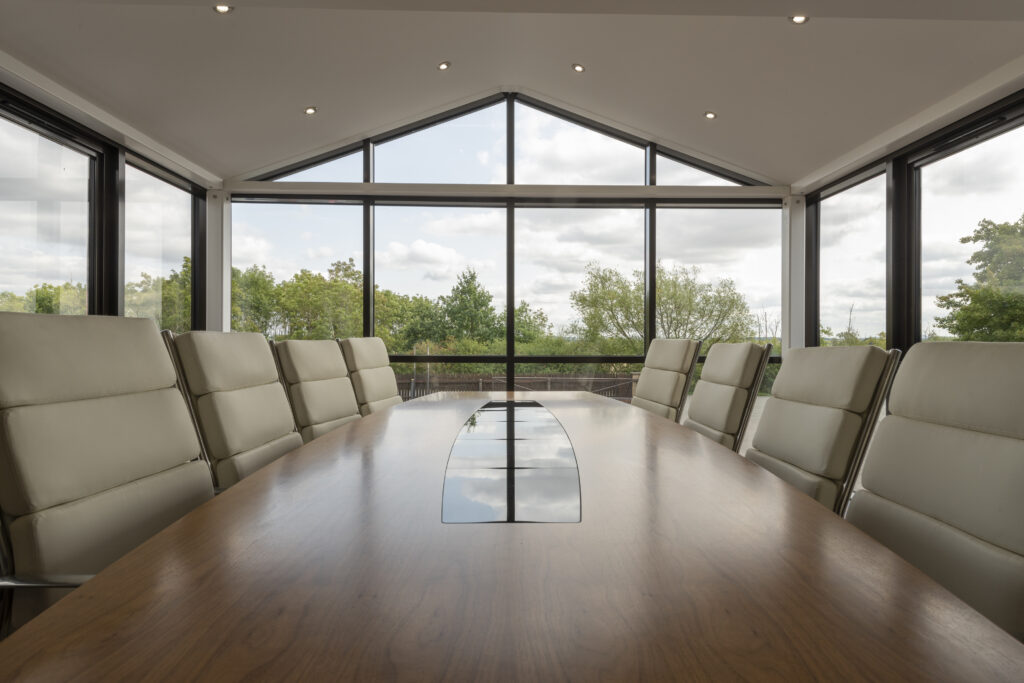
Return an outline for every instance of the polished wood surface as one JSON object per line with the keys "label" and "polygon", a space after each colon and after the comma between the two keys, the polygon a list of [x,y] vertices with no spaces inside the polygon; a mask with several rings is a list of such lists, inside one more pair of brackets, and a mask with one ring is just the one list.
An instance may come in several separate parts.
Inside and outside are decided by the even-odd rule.
{"label": "polished wood surface", "polygon": [[537,680],[1022,680],[1024,647],[911,566],[803,494],[721,446],[662,418],[591,394],[527,393],[515,395],[541,401],[562,422],[576,449],[582,493],[582,522],[565,524],[441,524],[441,493],[449,447],[468,415],[489,399],[503,394],[436,394],[354,422],[299,449],[213,499],[135,550],[0,644],[0,680]]}

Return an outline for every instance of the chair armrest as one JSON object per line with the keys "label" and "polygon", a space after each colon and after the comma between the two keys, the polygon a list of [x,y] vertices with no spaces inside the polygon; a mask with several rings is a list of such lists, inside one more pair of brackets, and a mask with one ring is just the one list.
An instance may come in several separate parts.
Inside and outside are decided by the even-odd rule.
{"label": "chair armrest", "polygon": [[53,575],[21,578],[13,576],[0,576],[0,588],[72,588],[80,586],[94,575]]}

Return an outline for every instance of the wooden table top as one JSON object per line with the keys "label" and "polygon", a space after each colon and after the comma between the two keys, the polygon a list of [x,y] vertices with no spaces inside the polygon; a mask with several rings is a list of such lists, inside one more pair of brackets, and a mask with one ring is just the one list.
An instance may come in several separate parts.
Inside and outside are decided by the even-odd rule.
{"label": "wooden table top", "polygon": [[490,398],[506,398],[504,393],[436,394],[354,422],[297,450],[218,496],[134,550],[0,644],[0,680],[494,680],[1022,680],[1024,647],[893,553],[774,476],[694,432],[639,410],[589,393],[515,393],[515,397],[538,400],[556,416],[572,440],[578,465],[583,514],[579,523],[441,524],[442,485],[452,440],[471,414]]}

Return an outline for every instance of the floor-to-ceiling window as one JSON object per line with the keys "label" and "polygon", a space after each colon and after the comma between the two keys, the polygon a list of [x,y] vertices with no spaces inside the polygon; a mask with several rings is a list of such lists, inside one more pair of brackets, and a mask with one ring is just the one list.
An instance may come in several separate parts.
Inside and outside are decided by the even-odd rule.
{"label": "floor-to-ceiling window", "polygon": [[[352,265],[372,288],[372,310],[351,305],[347,312],[364,316],[364,327],[386,340],[404,395],[449,389],[583,389],[622,399],[629,399],[649,340],[655,336],[692,336],[704,340],[755,340],[780,342],[781,292],[781,200],[773,197],[756,207],[718,197],[713,208],[659,208],[640,191],[654,179],[666,185],[737,186],[741,183],[726,171],[716,173],[685,163],[686,157],[522,96],[502,95],[452,113],[353,145],[304,169],[292,166],[254,197],[235,194],[232,225],[235,277],[259,277],[269,302],[282,279],[302,270],[325,271],[314,255],[318,246],[344,242],[356,251]],[[326,222],[303,252],[290,243],[305,239],[310,200],[283,193],[269,204],[279,181],[351,181],[368,172],[372,183],[399,183],[385,195],[358,196],[358,190],[338,188],[337,201],[351,201],[351,223]],[[291,329],[265,314],[257,322],[249,312],[252,296],[234,286],[232,307],[236,329],[259,329],[277,338],[293,336]],[[657,316],[651,316],[654,274],[648,271],[657,230]],[[510,184],[542,188],[511,197],[497,189]],[[608,198],[581,186],[617,186]],[[301,259],[287,268],[280,264],[284,255]],[[362,332],[337,333],[324,327],[324,336],[345,336]],[[742,249],[722,249],[737,240],[744,242]],[[722,321],[720,303],[731,311]]]}
{"label": "floor-to-ceiling window", "polygon": [[921,332],[924,340],[956,339],[988,341],[1024,341],[1024,127],[1020,127],[922,167],[920,171],[921,203]]}
{"label": "floor-to-ceiling window", "polygon": [[819,343],[823,345],[846,345],[873,344],[886,348],[886,190],[885,175],[880,175],[823,199],[819,206]]}
{"label": "floor-to-ceiling window", "polygon": [[152,318],[161,329],[169,329],[177,333],[189,331],[192,326],[193,265],[192,261],[193,199],[190,193],[128,164],[125,175],[125,263],[124,310],[126,316]]}
{"label": "floor-to-ceiling window", "polygon": [[0,116],[0,226],[0,310],[58,314],[86,314],[88,305],[88,262],[91,160],[87,154],[43,136],[28,128]]}

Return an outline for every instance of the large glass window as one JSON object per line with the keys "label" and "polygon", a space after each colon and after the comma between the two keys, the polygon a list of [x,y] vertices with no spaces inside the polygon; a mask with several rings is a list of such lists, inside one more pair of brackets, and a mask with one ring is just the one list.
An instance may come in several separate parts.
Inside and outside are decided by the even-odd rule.
{"label": "large glass window", "polygon": [[58,314],[86,314],[87,306],[90,159],[85,155],[0,117],[0,310]]}
{"label": "large glass window", "polygon": [[161,328],[181,333],[191,329],[192,271],[191,257],[192,245],[192,199],[191,194],[132,166],[127,166],[125,181],[125,280],[124,298],[125,315],[129,317],[149,317]]}
{"label": "large glass window", "polygon": [[517,184],[555,184],[578,185],[596,184],[619,185],[643,185],[645,181],[645,150],[518,102],[515,107],[515,179]]}
{"label": "large glass window", "polygon": [[921,325],[923,339],[959,339],[993,341],[1024,341],[1024,127],[1021,127],[921,168]]}
{"label": "large glass window", "polygon": [[844,345],[873,344],[886,347],[886,179],[882,174],[823,200],[819,204],[820,266],[819,297],[820,341],[822,345]]}
{"label": "large glass window", "polygon": [[506,182],[506,104],[500,103],[426,128],[376,146],[374,151],[375,181],[401,183],[451,183],[482,184]]}
{"label": "large glass window", "polygon": [[657,241],[658,253],[656,331],[657,337],[701,339],[708,345],[717,341],[750,341],[774,343],[773,354],[779,354],[781,347],[781,216],[778,209],[702,208],[658,208],[657,213]]}
{"label": "large glass window", "polygon": [[525,208],[516,210],[516,334],[515,355],[642,355],[644,335],[644,215],[642,209],[570,208]]}
{"label": "large glass window", "polygon": [[362,206],[287,203],[279,204],[235,202],[232,206],[232,330],[255,331],[277,339],[333,339],[362,335]]}
{"label": "large glass window", "polygon": [[505,347],[505,245],[506,213],[504,209],[480,207],[377,206],[375,210],[375,300],[376,334],[384,339],[391,353],[427,355],[452,354],[470,355],[503,354]]}

